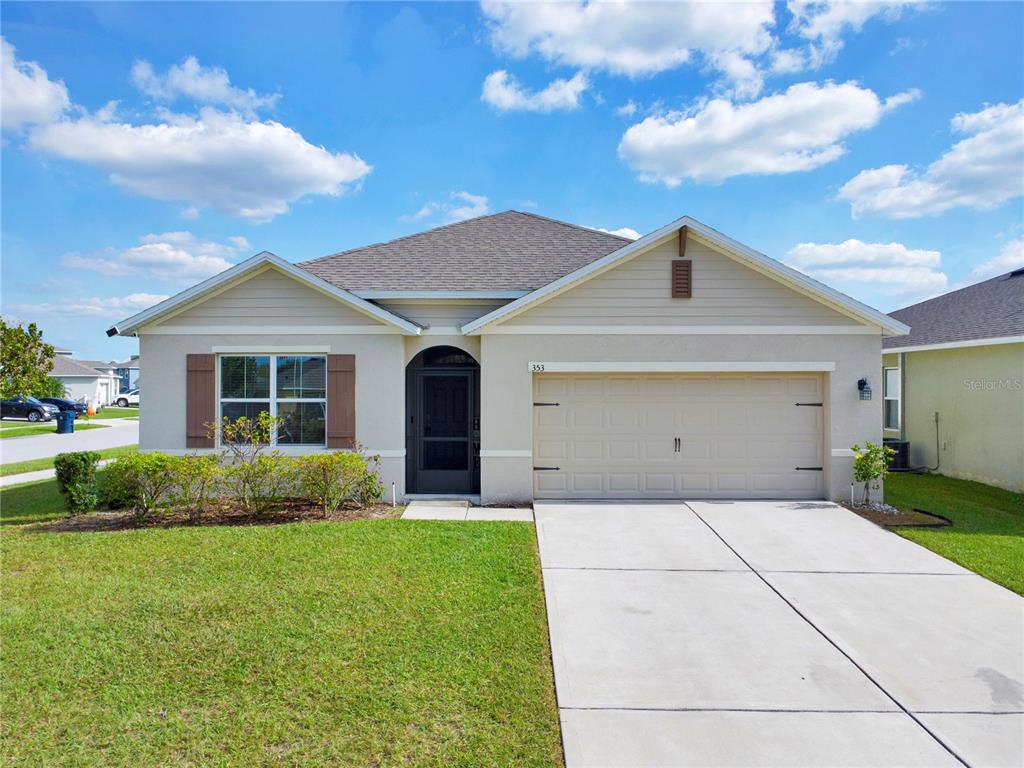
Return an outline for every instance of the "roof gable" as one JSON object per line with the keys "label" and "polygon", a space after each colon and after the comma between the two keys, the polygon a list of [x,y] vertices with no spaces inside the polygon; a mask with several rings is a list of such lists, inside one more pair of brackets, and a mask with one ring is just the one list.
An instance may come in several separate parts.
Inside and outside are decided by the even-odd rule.
{"label": "roof gable", "polygon": [[628,239],[529,213],[506,211],[447,225],[387,242],[354,249],[297,264],[303,269],[335,285],[357,293],[391,291],[531,291],[631,243]]}
{"label": "roof gable", "polygon": [[156,305],[125,320],[108,330],[108,335],[135,335],[140,327],[164,321],[215,297],[270,269],[276,270],[306,286],[340,302],[362,314],[394,327],[407,335],[417,335],[421,330],[419,326],[387,310],[322,280],[269,252],[262,252]]}
{"label": "roof gable", "polygon": [[504,321],[632,259],[652,249],[670,237],[675,237],[682,227],[703,240],[717,251],[805,295],[861,323],[875,327],[887,335],[905,334],[910,330],[906,325],[874,309],[724,235],[694,219],[685,216],[573,272],[462,327],[464,334],[476,334],[493,325]]}
{"label": "roof gable", "polygon": [[911,334],[899,338],[887,339],[883,345],[886,349],[899,350],[903,348],[1020,336],[1024,336],[1024,270],[1017,270],[916,304],[891,313],[892,317],[911,326]]}

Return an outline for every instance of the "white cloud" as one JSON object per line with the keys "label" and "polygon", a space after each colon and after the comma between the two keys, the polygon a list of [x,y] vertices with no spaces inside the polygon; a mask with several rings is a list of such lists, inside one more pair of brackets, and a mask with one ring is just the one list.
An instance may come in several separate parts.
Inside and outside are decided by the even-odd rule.
{"label": "white cloud", "polygon": [[791,249],[785,260],[789,265],[813,277],[854,295],[872,293],[893,297],[905,301],[918,301],[941,293],[948,287],[948,278],[941,270],[941,252],[932,250],[910,249],[900,243],[867,243],[854,238],[841,243],[801,243]]}
{"label": "white cloud", "polygon": [[615,109],[615,113],[620,116],[627,117],[633,116],[638,110],[638,105],[633,100],[629,100],[628,102]]}
{"label": "white cloud", "polygon": [[448,200],[440,202],[435,201],[429,202],[423,206],[415,213],[401,217],[407,221],[418,221],[439,216],[445,223],[451,223],[491,213],[488,196],[476,195],[464,191],[450,192]]}
{"label": "white cloud", "polygon": [[810,41],[806,53],[807,65],[816,68],[833,61],[843,46],[842,36],[848,32],[859,32],[868,21],[875,18],[890,22],[897,20],[905,9],[920,4],[901,0],[876,2],[840,0],[836,2],[823,2],[819,0],[788,0],[787,7],[793,17],[790,27],[792,32]]}
{"label": "white cloud", "polygon": [[1024,268],[1024,237],[1005,243],[996,256],[975,267],[969,274],[968,284],[998,276],[1020,268]]}
{"label": "white cloud", "polygon": [[1024,194],[1024,99],[1014,104],[998,104],[974,113],[960,113],[951,120],[952,131],[967,135],[921,173],[899,163],[862,171],[839,190],[838,198],[850,201],[852,216],[877,215],[893,219],[917,218],[939,214],[956,207],[989,209]]}
{"label": "white cloud", "polygon": [[252,249],[245,237],[232,237],[225,243],[201,240],[189,231],[145,235],[139,239],[139,245],[123,249],[110,248],[87,254],[70,253],[63,256],[60,262],[65,266],[111,276],[143,276],[175,282],[194,283],[230,268],[235,257]]}
{"label": "white cloud", "polygon": [[0,36],[0,126],[4,130],[17,130],[26,125],[47,123],[55,119],[71,106],[67,89],[63,82],[50,80],[46,72],[36,63],[16,59],[14,46]]}
{"label": "white cloud", "polygon": [[134,293],[121,297],[102,297],[70,298],[59,303],[21,304],[12,305],[11,309],[19,313],[19,316],[31,318],[48,316],[61,317],[69,316],[99,318],[120,319],[128,315],[134,314],[169,298],[165,295],[145,293]]}
{"label": "white cloud", "polygon": [[800,83],[754,102],[737,104],[723,97],[700,103],[690,110],[648,117],[626,131],[619,145],[619,155],[644,181],[659,182],[673,188],[688,178],[700,183],[718,183],[732,176],[751,174],[779,174],[810,170],[835,160],[846,152],[841,141],[850,134],[873,127],[888,110],[915,97],[913,93],[900,94],[882,102],[875,93],[852,82],[840,84],[827,82],[821,86],[815,83]]}
{"label": "white cloud", "polygon": [[626,238],[632,240],[638,240],[642,235],[634,229],[627,227],[623,227],[613,230],[597,227],[595,229],[598,231]]}
{"label": "white cloud", "polygon": [[573,110],[579,107],[582,94],[588,87],[588,81],[583,73],[579,72],[570,79],[555,79],[542,90],[534,92],[527,91],[516,78],[504,70],[498,70],[485,77],[481,97],[484,102],[501,111],[520,111],[549,112],[557,110]]}
{"label": "white cloud", "polygon": [[732,80],[748,78],[750,71],[740,62],[769,50],[773,40],[770,30],[775,21],[772,2],[741,3],[680,3],[570,2],[554,3],[484,2],[481,7],[489,22],[492,43],[496,50],[517,58],[535,54],[553,63],[590,70],[601,70],[634,78],[653,75],[689,63],[705,66],[724,73]]}
{"label": "white cloud", "polygon": [[206,107],[196,116],[167,113],[158,121],[142,125],[115,121],[110,111],[38,127],[30,133],[30,145],[38,150],[95,167],[108,174],[112,183],[128,191],[161,200],[185,202],[194,207],[210,208],[254,222],[266,221],[288,210],[289,203],[307,195],[338,196],[371,172],[371,167],[356,155],[331,151],[308,142],[296,131],[276,121],[260,121]]}
{"label": "white cloud", "polygon": [[189,56],[180,64],[171,66],[165,74],[159,76],[148,61],[140,60],[135,62],[131,71],[132,82],[141,92],[158,100],[170,102],[182,96],[200,104],[212,105],[217,104],[241,111],[251,112],[260,108],[273,107],[279,98],[280,94],[260,95],[251,88],[243,90],[231,85],[229,75],[224,69],[216,67],[203,67],[194,56]]}

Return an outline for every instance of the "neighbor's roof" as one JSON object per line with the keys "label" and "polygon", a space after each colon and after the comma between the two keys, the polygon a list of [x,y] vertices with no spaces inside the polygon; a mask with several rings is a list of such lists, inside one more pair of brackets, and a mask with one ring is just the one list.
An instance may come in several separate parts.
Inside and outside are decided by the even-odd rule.
{"label": "neighbor's roof", "polygon": [[1024,336],[1024,266],[1022,268],[962,289],[892,312],[891,316],[912,327],[908,336],[888,338],[883,341],[883,348],[897,350],[905,348],[1019,336]]}
{"label": "neighbor's roof", "polygon": [[111,366],[116,369],[140,369],[141,357],[137,356],[122,362],[112,363]]}
{"label": "neighbor's roof", "polygon": [[304,262],[297,265],[328,282],[351,291],[383,290],[454,291],[521,291],[539,288],[632,242],[628,239],[537,215],[512,210],[458,222],[383,243],[358,248]]}
{"label": "neighbor's roof", "polygon": [[53,368],[48,374],[52,376],[87,376],[98,377],[106,375],[97,370],[94,366],[96,361],[77,360],[64,356],[55,356],[53,363]]}

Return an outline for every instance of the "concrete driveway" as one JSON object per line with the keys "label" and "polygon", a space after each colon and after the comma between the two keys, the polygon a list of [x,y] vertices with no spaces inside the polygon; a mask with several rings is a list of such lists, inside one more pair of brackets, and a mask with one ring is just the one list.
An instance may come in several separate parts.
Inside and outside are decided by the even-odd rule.
{"label": "concrete driveway", "polygon": [[567,766],[1020,766],[1024,760],[1024,599],[833,504],[823,502],[539,503],[534,504]]}
{"label": "concrete driveway", "polygon": [[62,452],[92,450],[98,450],[136,444],[139,438],[139,421],[127,419],[93,419],[92,423],[106,425],[108,428],[79,431],[65,435],[50,433],[32,436],[8,438],[0,440],[0,464],[7,464],[54,456]]}

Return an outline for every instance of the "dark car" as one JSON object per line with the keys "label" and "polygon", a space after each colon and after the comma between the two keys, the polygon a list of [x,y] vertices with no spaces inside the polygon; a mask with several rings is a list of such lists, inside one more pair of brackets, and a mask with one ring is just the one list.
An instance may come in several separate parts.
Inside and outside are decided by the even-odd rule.
{"label": "dark car", "polygon": [[18,396],[12,399],[0,401],[0,418],[24,418],[33,422],[51,420],[60,410],[56,405],[45,403],[33,397]]}
{"label": "dark car", "polygon": [[56,406],[61,411],[72,411],[79,415],[85,415],[88,410],[88,406],[84,403],[73,401],[63,398],[55,398],[45,397],[40,399],[41,402]]}

